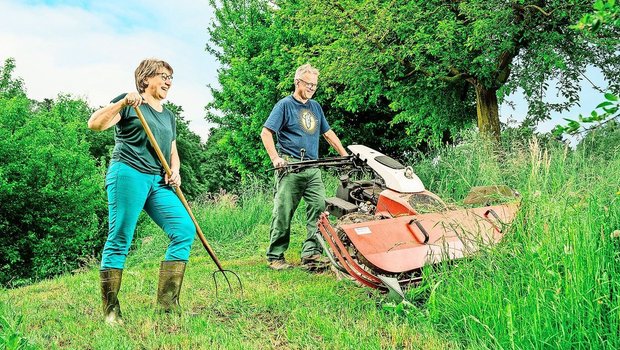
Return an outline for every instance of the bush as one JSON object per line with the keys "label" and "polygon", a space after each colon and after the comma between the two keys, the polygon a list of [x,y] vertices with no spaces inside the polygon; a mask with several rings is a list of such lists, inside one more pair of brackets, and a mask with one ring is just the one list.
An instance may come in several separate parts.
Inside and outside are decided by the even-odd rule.
{"label": "bush", "polygon": [[3,161],[0,166],[0,284],[18,285],[26,282],[56,275],[79,267],[80,261],[101,249],[105,237],[101,233],[99,217],[105,218],[106,204],[102,186],[103,176],[89,153],[89,144],[85,140],[86,118],[90,111],[85,102],[61,96],[46,108],[35,110],[25,95],[10,97],[0,94],[0,157]]}

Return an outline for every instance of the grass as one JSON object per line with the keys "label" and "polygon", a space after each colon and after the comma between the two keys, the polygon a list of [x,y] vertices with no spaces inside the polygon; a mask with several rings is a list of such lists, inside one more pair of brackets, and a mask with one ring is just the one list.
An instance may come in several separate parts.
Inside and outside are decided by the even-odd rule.
{"label": "grass", "polygon": [[[0,293],[0,349],[404,349],[620,349],[620,267],[618,263],[620,243],[620,156],[601,158],[585,149],[571,150],[555,145],[542,145],[535,141],[500,151],[479,140],[469,138],[460,146],[448,148],[416,164],[414,168],[427,187],[452,203],[459,203],[472,185],[507,184],[522,193],[521,210],[502,243],[479,254],[474,258],[425,269],[423,283],[407,291],[408,301],[395,305],[376,292],[326,274],[312,275],[299,268],[278,272],[268,269],[263,258],[268,241],[271,200],[269,191],[251,189],[239,198],[223,196],[217,200],[194,203],[193,208],[202,228],[225,268],[237,272],[243,282],[243,297],[222,287],[216,300],[212,273],[217,269],[197,240],[194,245],[180,300],[185,309],[181,315],[161,315],[154,310],[158,267],[168,241],[162,232],[147,219],[140,225],[136,243],[128,259],[120,295],[126,326],[111,328],[102,324],[97,266],[73,274]],[[306,233],[298,210],[287,260],[299,265],[299,250]],[[333,187],[336,181],[328,179],[328,187]]]}
{"label": "grass", "polygon": [[[429,320],[438,331],[458,335],[460,344],[477,349],[615,349],[620,347],[619,309],[618,294],[620,283],[617,262],[620,240],[612,234],[620,228],[619,159],[600,159],[584,150],[572,151],[559,147],[545,148],[533,141],[527,148],[515,149],[509,153],[501,173],[504,181],[520,190],[523,195],[521,210],[509,234],[501,244],[472,261],[462,262],[429,274],[424,283],[434,286],[433,293],[422,307],[429,312]],[[461,174],[462,179],[474,178],[474,171],[467,167]],[[479,168],[485,168],[485,159],[476,159]]]}
{"label": "grass", "polygon": [[[299,268],[278,272],[268,269],[264,259],[269,234],[270,194],[257,193],[249,197],[233,200],[226,198],[194,208],[195,213],[224,267],[237,273],[243,282],[243,297],[235,284],[233,293],[222,286],[223,280],[219,278],[219,298],[215,299],[215,289],[212,274],[217,268],[196,239],[180,298],[185,311],[180,315],[162,315],[155,311],[158,264],[163,255],[167,242],[164,234],[147,219],[139,229],[139,239],[128,259],[120,295],[125,322],[125,327],[110,328],[102,323],[100,307],[99,277],[95,266],[82,272],[3,292],[0,298],[0,313],[11,319],[22,316],[23,320],[4,332],[15,335],[34,348],[57,349],[313,349],[319,348],[340,349],[420,348],[441,349],[449,348],[448,342],[440,341],[430,328],[411,332],[413,325],[405,317],[383,311],[379,303],[383,296],[345,281],[338,281],[330,274],[310,274]],[[299,250],[305,235],[299,212],[287,259],[299,265]],[[217,234],[225,238],[219,241],[212,239]]]}
{"label": "grass", "polygon": [[[24,321],[17,325],[18,332],[27,336],[29,342],[44,348],[89,349],[203,349],[213,348],[232,349],[284,349],[331,348],[345,349],[370,348],[410,348],[417,345],[436,343],[434,348],[441,349],[441,342],[432,341],[433,337],[412,339],[408,320],[383,313],[376,303],[379,297],[349,283],[338,282],[330,274],[311,275],[299,269],[281,272],[275,272],[268,269],[261,256],[248,257],[238,260],[225,260],[225,267],[238,273],[244,285],[243,296],[220,289],[220,298],[216,300],[212,276],[215,266],[204,254],[195,254],[186,274],[181,301],[185,309],[182,315],[161,315],[154,311],[157,269],[156,262],[133,260],[124,273],[121,297],[126,326],[119,328],[106,327],[101,321],[97,271],[93,270],[44,282],[3,293],[1,309],[3,314],[23,315]],[[164,242],[154,239],[141,245],[142,250],[164,251]],[[299,260],[297,255],[290,260]]]}

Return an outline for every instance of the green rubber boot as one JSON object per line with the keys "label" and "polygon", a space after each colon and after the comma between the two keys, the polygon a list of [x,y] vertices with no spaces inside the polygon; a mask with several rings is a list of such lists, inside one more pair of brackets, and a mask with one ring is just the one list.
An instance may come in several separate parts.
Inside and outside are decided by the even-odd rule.
{"label": "green rubber boot", "polygon": [[110,269],[106,270],[100,271],[101,286],[101,290],[103,309],[106,324],[114,326],[115,325],[122,325],[123,323],[120,305],[118,298],[118,293],[121,285],[122,275],[122,269]]}
{"label": "green rubber boot", "polygon": [[160,267],[158,288],[157,297],[157,303],[161,310],[168,313],[173,312],[179,313],[181,309],[179,301],[179,297],[185,271],[186,263],[179,261],[162,261]]}

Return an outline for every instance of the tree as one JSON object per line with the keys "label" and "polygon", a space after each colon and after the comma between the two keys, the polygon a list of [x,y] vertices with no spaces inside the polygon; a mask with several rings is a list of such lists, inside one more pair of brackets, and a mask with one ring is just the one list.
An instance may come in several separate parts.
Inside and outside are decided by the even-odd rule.
{"label": "tree", "polygon": [[77,268],[86,257],[92,256],[103,247],[106,206],[102,183],[103,175],[88,152],[89,145],[85,137],[85,119],[90,110],[85,102],[62,95],[47,104],[45,108],[28,99],[20,79],[12,78],[14,62],[8,59],[0,70],[0,154],[0,256],[0,284],[17,284],[21,281],[48,277]]}
{"label": "tree", "polygon": [[228,154],[222,146],[223,138],[227,133],[226,129],[220,128],[216,129],[212,129],[206,145],[206,151],[204,155],[206,160],[201,167],[201,173],[206,174],[205,183],[205,189],[207,193],[219,193],[221,189],[234,193],[239,193],[243,191],[240,174],[228,164]]}
{"label": "tree", "polygon": [[216,57],[223,68],[218,71],[219,89],[211,87],[214,101],[209,104],[208,120],[219,125],[218,142],[209,143],[209,147],[216,147],[220,149],[217,153],[226,156],[226,164],[231,170],[245,177],[255,175],[262,176],[270,165],[262,146],[259,135],[263,124],[276,101],[284,96],[292,87],[291,72],[296,63],[296,57],[292,49],[296,43],[303,42],[303,38],[285,22],[274,16],[273,10],[265,0],[210,0],[211,5],[215,8],[215,19],[209,30],[211,43],[206,49]]}
{"label": "tree", "polygon": [[[394,119],[416,123],[427,114],[437,114],[445,107],[449,93],[440,98],[442,92],[452,92],[454,88],[472,90],[477,113],[477,123],[480,131],[498,139],[500,130],[498,110],[498,100],[520,88],[524,90],[529,106],[529,118],[534,122],[548,118],[551,110],[562,111],[577,103],[581,74],[589,64],[600,68],[608,80],[616,85],[620,80],[620,61],[617,54],[617,30],[613,31],[616,37],[588,37],[569,29],[590,7],[590,1],[564,0],[527,2],[523,1],[487,0],[454,1],[450,0],[411,1],[405,0],[382,1],[378,0],[352,1],[302,0],[307,11],[298,11],[292,18],[304,33],[317,39],[318,44],[307,50],[316,54],[332,81],[343,84],[345,94],[375,101],[384,96],[397,114]],[[545,103],[544,99],[550,83],[554,82],[565,100],[558,103]],[[437,99],[421,110],[412,110],[412,101],[425,100],[429,95]],[[299,6],[298,0],[282,0],[277,2],[281,9]],[[461,96],[470,96],[466,91]]]}
{"label": "tree", "polygon": [[2,97],[9,98],[19,96],[25,96],[25,89],[22,78],[16,78],[13,76],[15,67],[15,60],[12,58],[7,58],[4,63],[4,64],[0,69],[0,94]]}
{"label": "tree", "polygon": [[[291,16],[304,8],[291,6],[280,8],[263,0],[214,0],[210,3],[215,9],[215,19],[209,30],[211,36],[208,51],[218,59],[222,67],[218,72],[219,86],[211,88],[214,99],[209,106],[208,120],[219,125],[217,130],[218,142],[209,142],[208,149],[215,147],[214,153],[231,176],[252,177],[269,176],[265,172],[271,165],[259,137],[262,126],[274,105],[281,98],[292,93],[294,72],[298,66],[314,59],[316,55],[306,50],[317,44],[317,39],[299,30]],[[462,126],[463,118],[457,122],[450,121],[446,118],[434,120],[433,128],[426,134],[419,132],[414,122],[404,126],[397,121],[392,122],[394,115],[387,99],[364,100],[369,104],[364,108],[358,107],[356,101],[363,100],[363,96],[350,96],[345,94],[340,83],[329,80],[330,74],[321,68],[320,88],[315,97],[323,106],[331,127],[341,138],[344,144],[361,143],[390,154],[402,154],[406,149],[428,143],[430,134],[437,135],[436,140],[441,141],[450,129],[456,130]],[[320,154],[324,155],[330,151],[326,142],[320,142]],[[471,111],[471,105],[465,107],[461,105],[456,107],[460,111]],[[380,87],[378,83],[371,86],[375,91]],[[443,110],[449,110],[458,104],[452,104]],[[461,92],[454,89],[454,95],[459,97]],[[354,73],[360,74],[366,71],[361,68]],[[429,96],[425,101],[433,99]]]}

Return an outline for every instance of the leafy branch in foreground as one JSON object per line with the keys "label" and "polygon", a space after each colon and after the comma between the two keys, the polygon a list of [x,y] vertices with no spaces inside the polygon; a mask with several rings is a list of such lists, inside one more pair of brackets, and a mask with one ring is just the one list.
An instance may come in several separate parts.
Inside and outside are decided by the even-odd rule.
{"label": "leafy branch in foreground", "polygon": [[[618,96],[611,93],[606,93],[605,97],[607,101],[600,103],[590,115],[585,117],[580,114],[577,120],[563,118],[569,123],[565,126],[559,125],[555,126],[552,132],[555,137],[560,137],[564,134],[575,135],[583,133],[599,127],[609,121],[617,119],[620,115],[618,112],[620,108],[620,99]],[[602,109],[602,113],[597,112],[596,109]]]}
{"label": "leafy branch in foreground", "polygon": [[[606,93],[605,97],[607,101],[600,103],[595,109],[602,109],[604,113],[600,114],[595,110],[591,112],[590,117],[584,117],[579,114],[579,121],[564,118],[569,124],[565,126],[557,125],[552,131],[553,135],[559,138],[564,134],[574,135],[586,132],[597,128],[610,121],[618,118],[619,100],[619,96],[611,93]],[[593,5],[594,12],[585,14],[578,23],[570,28],[591,33],[600,33],[606,31],[616,32],[620,25],[620,2],[613,0],[597,0]],[[592,123],[598,123],[593,126]],[[584,125],[592,125],[589,127]]]}
{"label": "leafy branch in foreground", "polygon": [[594,12],[592,13],[585,14],[582,18],[573,28],[581,30],[588,30],[592,32],[598,31],[603,26],[608,25],[614,27],[620,27],[620,2],[613,0],[597,0],[593,5]]}

